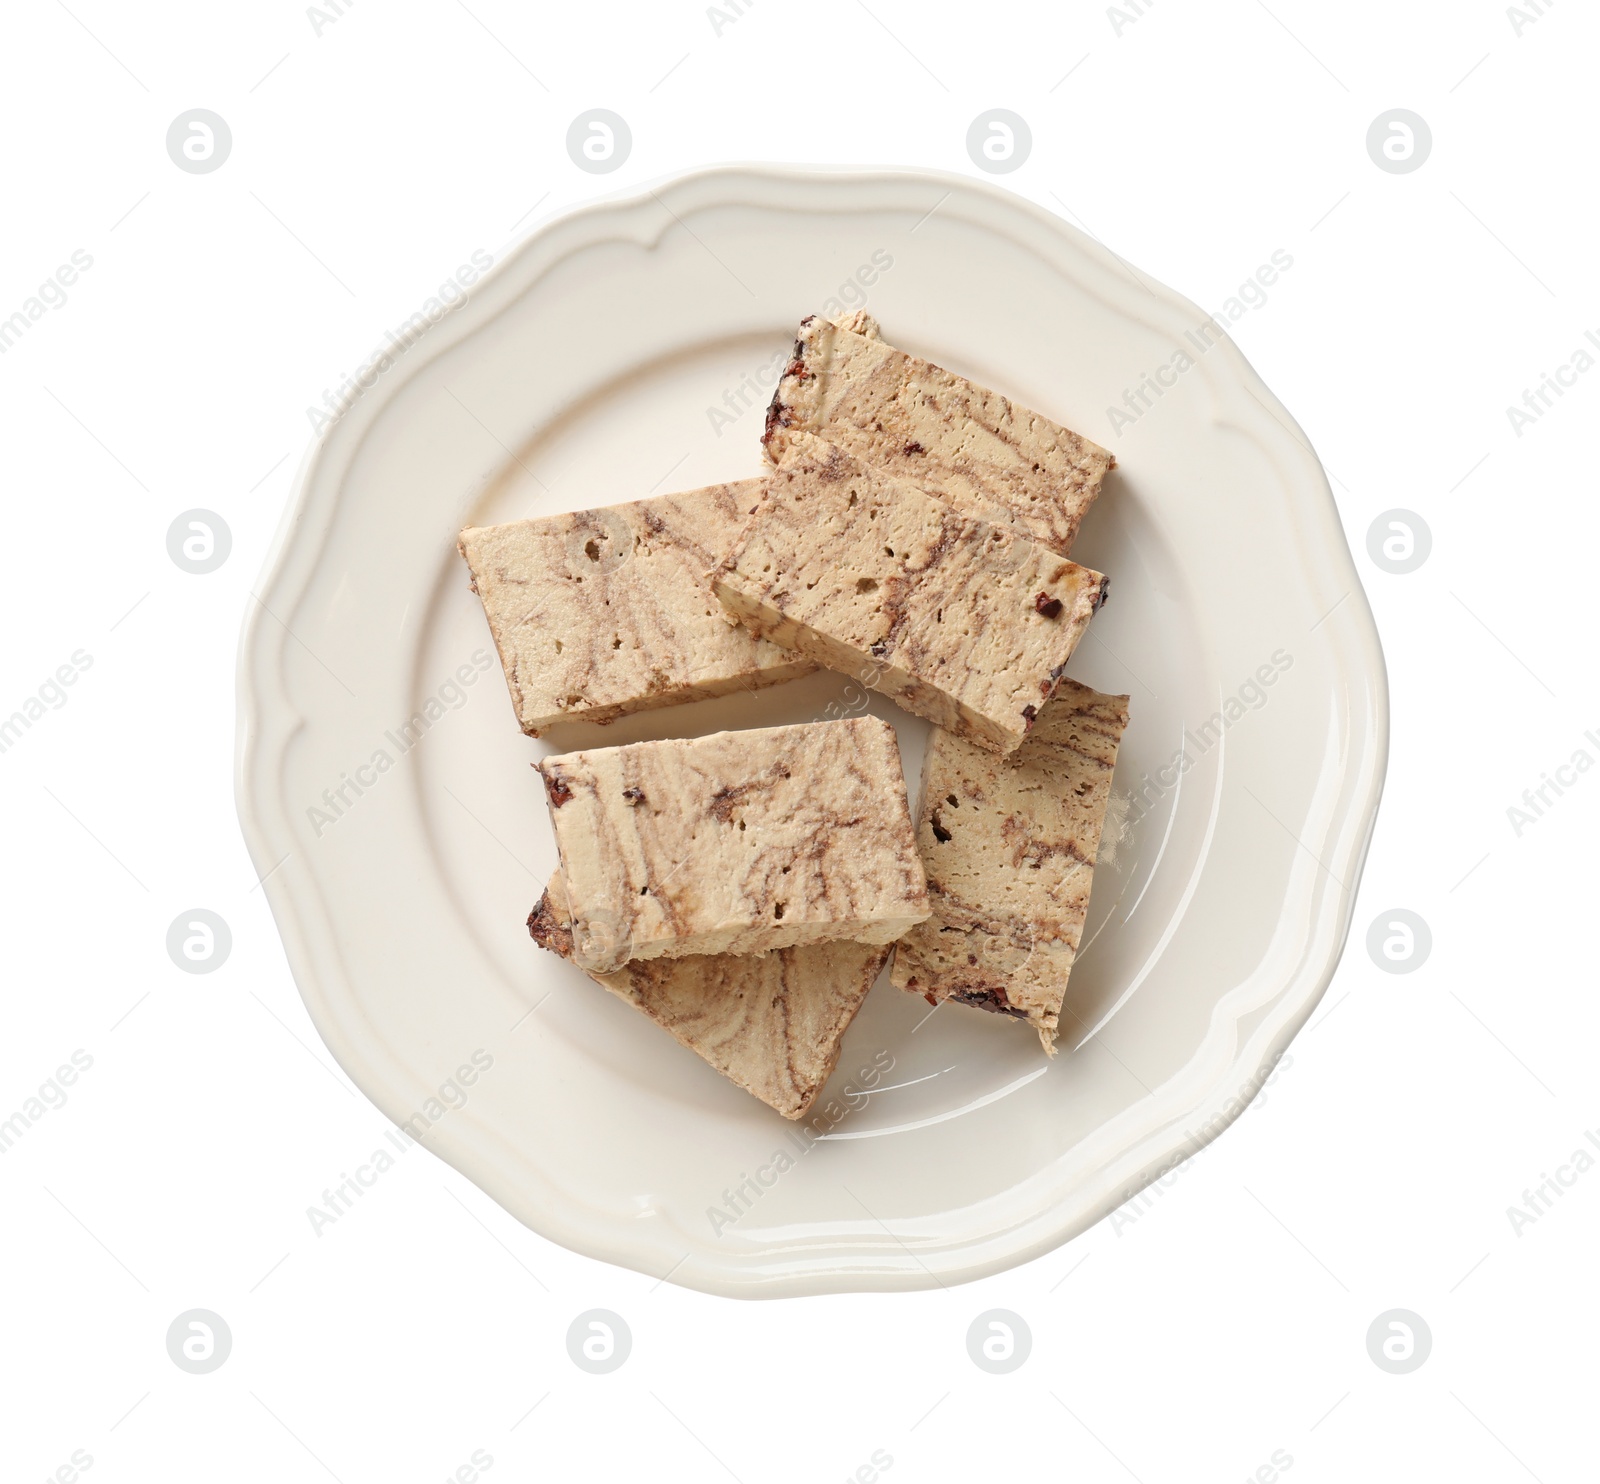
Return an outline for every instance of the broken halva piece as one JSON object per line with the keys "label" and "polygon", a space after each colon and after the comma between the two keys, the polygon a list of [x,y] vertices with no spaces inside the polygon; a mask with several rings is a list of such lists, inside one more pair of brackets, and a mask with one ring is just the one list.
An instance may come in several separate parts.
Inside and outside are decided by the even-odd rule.
{"label": "broken halva piece", "polygon": [[[804,1117],[837,1063],[843,1036],[892,950],[888,946],[839,940],[781,949],[763,955],[731,954],[630,961],[611,974],[590,974],[590,978],[649,1017],[723,1075],[791,1120]],[[563,879],[557,871],[528,920],[529,931],[541,947],[571,957],[571,922]]]}
{"label": "broken halva piece", "polygon": [[918,833],[934,915],[914,928],[897,944],[891,982],[934,1003],[950,999],[1023,1019],[1037,1030],[1047,1052],[1053,1055],[1059,1016],[1083,930],[1118,746],[1128,721],[1128,696],[1104,695],[1069,680],[1043,711],[1031,736],[1011,759],[997,758],[946,732],[933,731],[925,756]]}

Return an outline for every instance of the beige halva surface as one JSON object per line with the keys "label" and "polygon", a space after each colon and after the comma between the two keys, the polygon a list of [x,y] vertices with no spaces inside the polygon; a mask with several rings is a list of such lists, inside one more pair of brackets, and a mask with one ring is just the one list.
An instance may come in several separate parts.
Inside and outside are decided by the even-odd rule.
{"label": "beige halva surface", "polygon": [[864,464],[836,446],[802,433],[788,436],[783,465],[768,479],[755,513],[710,581],[718,598],[748,629],[887,694],[911,712],[997,752],[1015,751],[1058,685],[1074,647],[1106,593],[1106,578],[1002,527],[966,518],[947,502]]}
{"label": "beige halva surface", "polygon": [[[891,952],[890,946],[839,940],[776,950],[765,955],[733,954],[631,961],[611,974],[589,974],[594,981],[655,1021],[717,1071],[789,1119],[803,1118],[837,1064],[843,1036]],[[528,921],[529,930],[541,947],[571,958],[571,921],[563,878],[557,871]]]}
{"label": "beige halva surface", "polygon": [[1063,999],[1081,940],[1118,746],[1128,721],[1128,696],[1104,695],[1069,680],[1041,715],[1033,733],[1012,758],[1001,759],[943,731],[932,732],[925,757],[918,834],[934,914],[898,942],[891,982],[937,1003],[948,998],[1022,1018],[1036,1028],[1047,1052],[1053,1053]]}
{"label": "beige halva surface", "polygon": [[533,737],[560,721],[608,722],[628,713],[779,683],[814,670],[811,661],[729,626],[706,587],[705,573],[726,554],[759,493],[762,481],[753,479],[597,509],[465,530],[458,541],[486,614],[522,730]]}
{"label": "beige halva surface", "polygon": [[645,742],[547,757],[540,763],[573,922],[572,959],[588,972],[610,973],[631,959],[757,952],[842,938],[875,944],[891,942],[929,913],[924,875],[916,847],[894,728],[878,718],[864,718]]}
{"label": "beige halva surface", "polygon": [[906,478],[970,516],[1002,524],[1066,556],[1114,458],[1108,451],[997,393],[885,344],[876,321],[862,310],[833,321],[814,315],[801,322],[794,353],[769,407],[764,441],[771,459],[780,464],[792,431],[817,433],[866,462]]}

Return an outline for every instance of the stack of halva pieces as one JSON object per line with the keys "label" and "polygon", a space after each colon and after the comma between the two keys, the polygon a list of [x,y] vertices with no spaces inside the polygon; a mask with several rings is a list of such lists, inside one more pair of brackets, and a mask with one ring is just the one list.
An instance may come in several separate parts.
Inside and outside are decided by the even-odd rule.
{"label": "stack of halva pieces", "polygon": [[893,727],[874,716],[576,750],[539,761],[560,864],[527,923],[534,939],[649,1016],[718,1071],[789,1118],[803,1118],[836,1064],[844,1032],[892,954],[891,984],[937,1004],[949,999],[1028,1022],[1051,1055],[1079,942],[1129,697],[1100,694],[1065,677],[1070,657],[1107,593],[1108,578],[1069,560],[1071,544],[1114,459],[1109,452],[1001,396],[887,344],[869,315],[806,319],[765,419],[766,476],[601,508],[462,531],[459,543],[499,652],[520,727],[528,734],[778,684],[822,667],[846,674],[932,724],[917,811],[911,811]]}

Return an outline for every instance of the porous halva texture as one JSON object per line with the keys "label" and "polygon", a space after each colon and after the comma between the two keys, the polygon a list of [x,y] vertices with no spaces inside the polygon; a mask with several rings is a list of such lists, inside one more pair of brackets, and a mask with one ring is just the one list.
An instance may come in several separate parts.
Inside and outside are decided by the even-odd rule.
{"label": "porous halva texture", "polygon": [[[777,950],[764,955],[728,954],[628,962],[611,974],[590,974],[589,978],[649,1017],[724,1076],[789,1119],[803,1118],[837,1064],[843,1036],[892,950],[887,946],[839,940]],[[571,957],[571,923],[564,882],[558,871],[527,921],[531,935],[541,946],[564,957]]]}
{"label": "porous halva texture", "polygon": [[945,731],[932,732],[925,756],[917,838],[926,869],[933,914],[897,944],[891,982],[936,1003],[950,999],[1023,1019],[1037,1030],[1047,1052],[1053,1055],[1061,1009],[1083,930],[1118,746],[1127,724],[1129,697],[1102,694],[1069,680],[1041,714],[1033,733],[1011,759],[998,758]]}
{"label": "porous halva texture", "polygon": [[1080,524],[1115,460],[1109,451],[1001,395],[884,343],[877,322],[862,310],[833,321],[814,315],[801,322],[793,356],[777,386],[768,413],[763,443],[777,464],[792,433],[810,431],[948,501],[967,515],[1010,527],[1064,556],[1069,553]]}
{"label": "porous halva texture", "polygon": [[458,544],[484,608],[521,728],[534,737],[560,721],[608,722],[628,713],[774,684],[811,672],[811,662],[729,626],[706,588],[703,573],[726,553],[761,489],[760,480],[747,480],[603,508],[464,530]]}
{"label": "porous halva texture", "polygon": [[610,973],[629,960],[764,951],[843,938],[865,943],[889,943],[929,914],[924,875],[917,852],[894,728],[876,717],[645,742],[547,757],[540,762],[572,918],[572,959],[588,972]]}
{"label": "porous halva texture", "polygon": [[892,697],[904,708],[998,753],[1019,747],[1059,683],[1073,649],[1105,596],[1108,579],[1000,526],[970,519],[948,504],[810,434],[794,434],[727,559],[711,573],[711,586],[724,607],[755,635],[775,641]]}

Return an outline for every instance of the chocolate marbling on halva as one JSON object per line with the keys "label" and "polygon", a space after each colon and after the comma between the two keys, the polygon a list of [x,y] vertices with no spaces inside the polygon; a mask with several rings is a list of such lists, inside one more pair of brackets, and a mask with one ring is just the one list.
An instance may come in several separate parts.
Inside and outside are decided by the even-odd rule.
{"label": "chocolate marbling on halva", "polygon": [[888,695],[907,710],[997,752],[1014,752],[1059,684],[1069,658],[1106,593],[1107,579],[1006,528],[967,518],[952,506],[810,434],[790,434],[781,466],[766,480],[760,500],[726,559],[710,575],[715,595],[753,634],[785,646]]}
{"label": "chocolate marbling on halva", "polygon": [[1037,1030],[1047,1052],[1053,1055],[1059,1017],[1081,939],[1118,747],[1128,721],[1128,696],[1106,695],[1067,680],[1016,754],[1002,759],[944,731],[933,731],[925,754],[917,839],[926,868],[932,915],[897,944],[891,982],[935,1002],[951,999],[1025,1020]]}
{"label": "chocolate marbling on halva", "polygon": [[883,342],[877,322],[863,310],[832,320],[813,315],[801,322],[793,355],[769,405],[764,442],[770,458],[780,465],[791,432],[809,432],[825,438],[857,457],[944,499],[966,515],[1005,526],[1065,556],[1115,457],[1107,450],[999,394]]}
{"label": "chocolate marbling on halva", "polygon": [[842,938],[873,944],[889,943],[929,913],[924,876],[917,852],[894,728],[876,717],[643,742],[547,757],[537,764],[545,785],[572,921],[572,960],[586,971],[609,974],[630,960],[732,953],[751,953]]}
{"label": "chocolate marbling on halva", "polygon": [[520,726],[532,737],[562,721],[608,722],[626,714],[775,684],[811,672],[812,662],[729,626],[705,585],[703,573],[726,553],[761,489],[760,480],[748,480],[623,504],[463,531],[458,540],[497,647]]}

